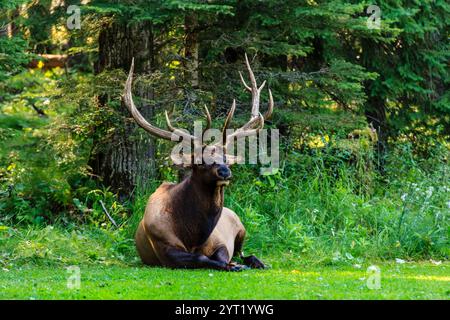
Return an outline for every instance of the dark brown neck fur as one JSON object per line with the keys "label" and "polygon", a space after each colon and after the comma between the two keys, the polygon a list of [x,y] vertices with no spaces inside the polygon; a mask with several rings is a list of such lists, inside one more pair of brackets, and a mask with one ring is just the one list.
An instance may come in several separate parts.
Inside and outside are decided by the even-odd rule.
{"label": "dark brown neck fur", "polygon": [[171,199],[170,210],[175,223],[175,233],[188,249],[194,248],[202,245],[208,238],[215,227],[220,217],[223,208],[224,190],[224,186],[218,187],[214,184],[205,184],[194,176],[191,175],[174,187],[171,191],[172,195]]}

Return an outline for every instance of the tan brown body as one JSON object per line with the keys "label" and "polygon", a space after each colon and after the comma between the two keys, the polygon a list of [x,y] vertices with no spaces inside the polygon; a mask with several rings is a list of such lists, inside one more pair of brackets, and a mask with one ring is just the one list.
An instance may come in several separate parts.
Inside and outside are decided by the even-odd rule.
{"label": "tan brown body", "polygon": [[[173,245],[187,252],[203,254],[208,257],[212,257],[218,248],[225,248],[229,259],[225,262],[229,263],[235,254],[235,242],[242,244],[245,234],[245,229],[236,213],[225,207],[223,209],[217,224],[208,238],[205,243],[197,247],[191,247],[187,246],[171,232],[164,232],[168,229],[173,229],[171,226],[174,222],[169,212],[164,210],[164,196],[157,190],[155,194],[151,196],[146,208],[145,214],[138,227],[135,237],[137,250],[142,260],[146,265],[157,266],[171,266],[164,262],[164,257],[161,257],[161,251],[159,254],[155,251],[161,248],[160,241],[164,242],[170,245]],[[159,187],[164,189],[164,186]]]}
{"label": "tan brown body", "polygon": [[[228,208],[222,206],[223,202],[223,186],[212,186],[210,199],[203,194],[196,183],[192,182],[193,178],[189,178],[178,185],[165,183],[161,185],[149,199],[144,216],[139,224],[135,237],[137,250],[144,264],[152,266],[179,267],[188,267],[193,268],[202,267],[228,270],[236,265],[230,261],[235,256],[240,255],[245,235],[245,229],[236,213]],[[193,200],[193,207],[174,209],[175,199],[188,197],[195,198],[190,192],[198,195],[198,201]],[[262,263],[258,264],[257,259],[252,256],[242,258],[252,267],[263,267]],[[180,262],[178,258],[181,251],[187,254]],[[191,217],[195,217],[200,223],[193,221],[189,222]],[[213,224],[216,219],[216,224],[207,229],[205,225]],[[221,209],[215,216],[214,213],[216,209]],[[209,206],[210,210],[202,211]],[[210,207],[210,203],[215,204]]]}

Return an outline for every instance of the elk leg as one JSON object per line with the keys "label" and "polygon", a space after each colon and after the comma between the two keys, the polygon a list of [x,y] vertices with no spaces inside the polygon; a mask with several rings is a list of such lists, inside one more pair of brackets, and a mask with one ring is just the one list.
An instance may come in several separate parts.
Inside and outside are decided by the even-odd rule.
{"label": "elk leg", "polygon": [[243,263],[251,268],[260,269],[265,269],[266,267],[263,262],[253,255],[252,255],[245,257],[242,254],[241,257],[242,261],[243,259]]}
{"label": "elk leg", "polygon": [[172,267],[193,268],[207,268],[219,270],[232,271],[238,271],[241,269],[222,261],[213,260],[204,255],[195,253],[186,252],[175,248],[171,248],[166,251],[166,256],[169,261],[169,265]]}
{"label": "elk leg", "polygon": [[223,262],[228,263],[229,259],[229,255],[227,250],[225,247],[221,246],[210,256],[210,259]]}
{"label": "elk leg", "polygon": [[249,269],[248,267],[244,265],[238,264],[232,261],[230,261],[228,251],[225,246],[222,246],[217,249],[216,250],[213,255],[211,255],[210,259],[217,261],[224,262],[231,266],[235,267],[236,271],[247,269]]}
{"label": "elk leg", "polygon": [[248,256],[244,257],[242,250],[244,240],[245,236],[245,230],[241,230],[237,235],[235,239],[235,247],[233,256],[239,255],[245,265],[251,268],[261,269],[265,269],[266,267],[263,262],[253,255]]}

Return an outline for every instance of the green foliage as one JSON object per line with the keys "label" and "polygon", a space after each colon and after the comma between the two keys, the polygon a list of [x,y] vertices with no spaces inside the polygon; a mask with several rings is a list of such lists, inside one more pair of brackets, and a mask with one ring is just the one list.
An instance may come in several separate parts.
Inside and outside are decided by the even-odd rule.
{"label": "green foliage", "polygon": [[[302,154],[292,155],[285,159],[283,168],[277,175],[256,177],[255,172],[244,170],[233,170],[237,179],[227,193],[226,204],[241,216],[249,234],[248,246],[254,250],[268,252],[289,250],[306,256],[313,255],[318,260],[333,262],[349,254],[356,259],[364,259],[376,256],[383,258],[408,257],[412,258],[432,256],[448,257],[448,208],[450,172],[445,159],[439,157],[435,158],[432,170],[429,162],[423,164],[423,168],[430,168],[426,173],[418,163],[413,166],[400,166],[394,161],[389,168],[396,171],[382,190],[378,187],[375,195],[369,196],[355,193],[356,181],[353,168],[343,161],[338,161],[335,157],[332,167],[326,166],[327,156],[323,153],[314,153],[310,156]],[[335,252],[339,258],[334,259],[330,252]],[[407,192],[414,185],[413,195]],[[405,159],[404,155],[396,160]]]}
{"label": "green foliage", "polygon": [[[449,47],[448,38],[450,6],[447,1],[382,1],[378,3],[383,13],[383,19],[388,20],[390,24],[398,30],[394,40],[382,45],[374,40],[367,37],[361,39],[362,45],[354,48],[355,52],[362,52],[361,61],[366,69],[376,72],[380,75],[377,79],[368,85],[369,96],[389,99],[390,103],[386,102],[385,111],[389,115],[388,126],[389,135],[407,134],[411,133],[416,136],[419,131],[432,130],[435,134],[423,144],[418,144],[419,149],[434,139],[449,138],[450,118],[448,106],[448,71]],[[373,110],[376,106],[368,104],[366,110]]]}
{"label": "green foliage", "polygon": [[3,189],[10,188],[9,195],[3,198],[0,204],[3,219],[29,223],[40,223],[52,221],[61,211],[65,211],[72,202],[73,192],[77,184],[86,174],[86,147],[80,147],[77,140],[59,127],[60,120],[65,114],[63,105],[58,102],[59,91],[55,79],[62,74],[57,70],[45,72],[38,70],[31,72],[26,72],[9,79],[6,86],[12,91],[20,87],[22,92],[3,105],[1,110],[3,114],[0,118],[0,130],[5,133],[0,150],[0,161],[2,169],[0,173],[0,182]]}
{"label": "green foliage", "polygon": [[26,51],[28,45],[26,41],[20,37],[14,37],[10,38],[4,37],[0,37],[0,81],[4,82],[3,81],[9,77],[17,73],[22,70],[24,65],[30,60],[29,55]]}
{"label": "green foliage", "polygon": [[182,0],[134,1],[123,1],[119,2],[107,0],[96,0],[91,2],[83,8],[87,12],[92,13],[98,16],[112,15],[119,20],[123,19],[131,23],[140,23],[148,20],[156,25],[166,23],[173,19],[183,16],[184,13],[189,14],[195,13],[204,14],[209,17],[213,17],[220,14],[231,15],[232,6],[227,4],[228,1],[217,1],[217,4],[203,1],[195,0],[186,1]]}
{"label": "green foliage", "polygon": [[[81,215],[83,222],[96,227],[100,227],[104,228],[113,227],[111,223],[112,223],[107,216],[108,213],[116,224],[121,224],[127,217],[127,211],[123,204],[119,202],[115,194],[111,192],[107,187],[105,190],[96,189],[88,191],[83,201],[77,198],[73,198],[73,202]],[[78,190],[78,193],[82,194],[81,190]]]}

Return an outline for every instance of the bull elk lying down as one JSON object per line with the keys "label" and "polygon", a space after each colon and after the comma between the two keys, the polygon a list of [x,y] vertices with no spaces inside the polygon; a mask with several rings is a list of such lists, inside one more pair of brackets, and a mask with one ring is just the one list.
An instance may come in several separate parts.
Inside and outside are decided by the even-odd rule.
{"label": "bull elk lying down", "polygon": [[[227,160],[226,147],[229,143],[233,143],[235,138],[257,133],[264,125],[264,119],[270,117],[273,109],[273,98],[269,89],[270,102],[268,110],[263,117],[259,111],[259,103],[260,93],[265,83],[258,87],[247,57],[245,56],[246,64],[252,85],[248,86],[240,73],[241,79],[246,89],[252,93],[252,107],[251,118],[246,124],[227,136],[226,132],[234,113],[236,104],[234,100],[229,111],[222,131],[223,139],[220,156],[224,160],[208,164],[203,161],[199,164],[191,164],[191,174],[179,184],[164,183],[150,196],[145,212],[136,232],[135,238],[137,250],[144,264],[155,266],[162,266],[178,268],[209,268],[230,271],[237,271],[249,268],[265,268],[264,264],[254,255],[243,257],[242,248],[246,231],[237,214],[229,208],[224,207],[224,187],[229,184],[232,175],[229,167],[231,155]],[[187,141],[198,142],[198,138],[173,127],[166,112],[166,121],[170,131],[157,128],[146,121],[134,105],[131,90],[134,63],[132,63],[125,87],[123,100],[138,125],[156,137],[174,141],[173,134]],[[207,128],[211,126],[211,118],[206,106]],[[244,264],[238,264],[230,260],[238,255]]]}

